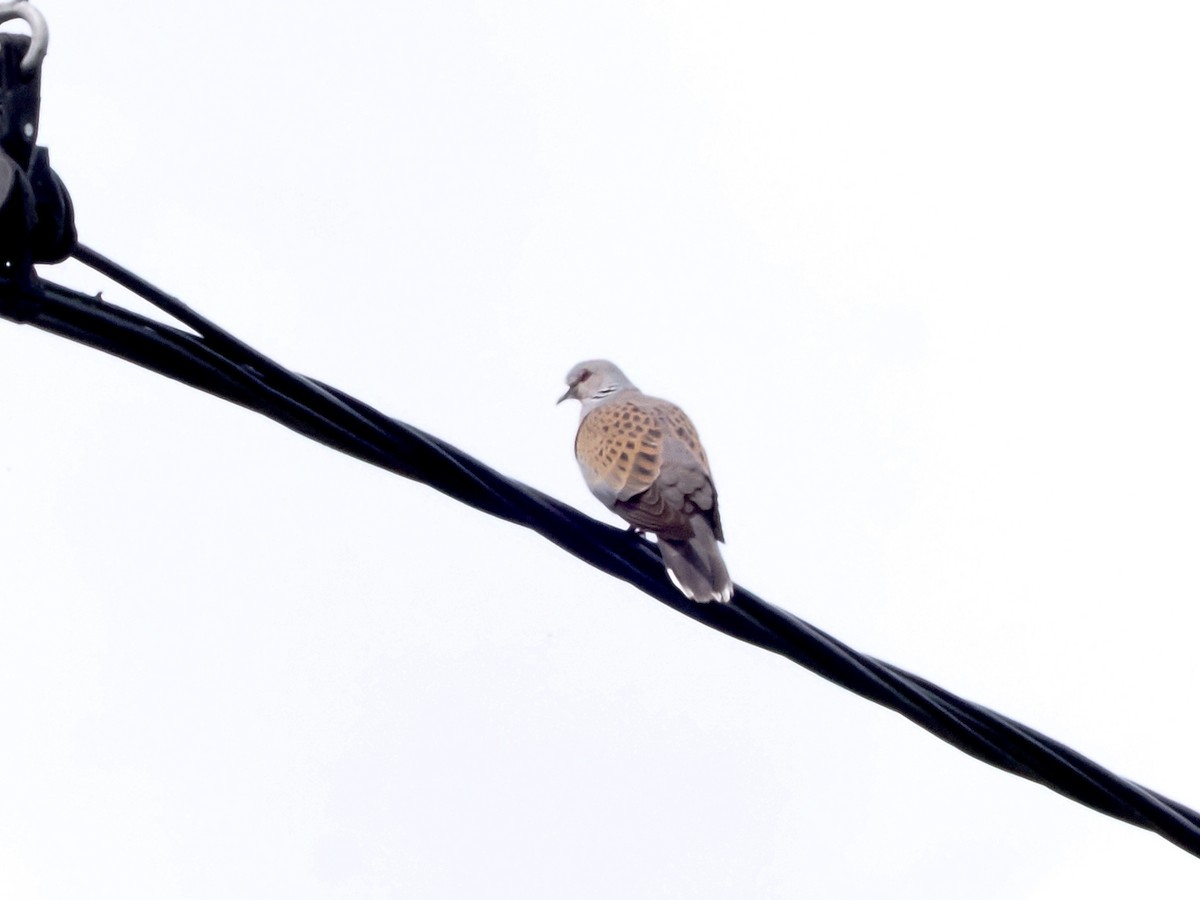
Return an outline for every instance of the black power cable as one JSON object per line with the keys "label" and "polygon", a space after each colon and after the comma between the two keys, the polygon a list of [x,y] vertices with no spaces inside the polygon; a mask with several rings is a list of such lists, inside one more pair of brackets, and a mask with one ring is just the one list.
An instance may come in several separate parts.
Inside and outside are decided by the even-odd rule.
{"label": "black power cable", "polygon": [[674,609],[724,633],[779,654],[852,691],[897,712],[966,753],[1006,771],[1037,782],[1091,808],[1155,832],[1200,857],[1200,813],[1113,774],[1073,750],[1021,724],[961,698],[911,673],[857,652],[827,634],[739,587],[731,604],[698,604],[684,599],[668,580],[655,547],[633,534],[607,526],[546,495],[506,477],[437,438],[387,416],[336,389],[287,370],[148,283],[86,247],[77,244],[72,255],[178,319],[195,334],[151,321],[108,303],[45,281],[11,282],[0,294],[0,315],[76,340],[254,410],[333,448],[432,487],[475,508],[532,529],[588,563],[634,585]]}

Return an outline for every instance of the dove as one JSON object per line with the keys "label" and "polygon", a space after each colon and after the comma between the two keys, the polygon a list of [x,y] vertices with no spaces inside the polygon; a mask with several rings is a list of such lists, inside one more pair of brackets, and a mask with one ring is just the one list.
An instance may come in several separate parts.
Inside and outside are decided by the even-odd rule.
{"label": "dove", "polygon": [[734,588],[716,542],[724,540],[714,486],[707,458],[694,425],[677,405],[641,393],[615,364],[602,359],[577,363],[566,377],[568,388],[558,402],[573,398],[581,402],[581,418],[575,441],[576,458],[589,489],[603,504],[641,532],[654,533],[670,578],[685,596],[699,602],[729,602]]}

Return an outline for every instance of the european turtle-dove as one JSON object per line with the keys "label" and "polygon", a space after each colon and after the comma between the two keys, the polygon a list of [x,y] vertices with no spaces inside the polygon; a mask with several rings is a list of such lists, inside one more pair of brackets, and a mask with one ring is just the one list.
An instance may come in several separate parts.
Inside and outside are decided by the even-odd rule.
{"label": "european turtle-dove", "polygon": [[656,533],[665,565],[674,583],[688,598],[698,601],[729,602],[734,588],[716,543],[723,539],[716,494],[705,453],[694,425],[677,405],[642,394],[611,361],[592,360],[577,364],[567,376],[568,391],[558,400],[577,399],[582,403],[580,423],[575,442],[576,458],[588,487],[599,500],[638,530]]}

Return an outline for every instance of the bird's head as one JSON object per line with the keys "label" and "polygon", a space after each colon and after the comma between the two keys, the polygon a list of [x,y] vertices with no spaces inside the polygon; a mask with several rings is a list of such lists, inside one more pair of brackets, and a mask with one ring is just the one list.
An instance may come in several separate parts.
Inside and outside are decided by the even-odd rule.
{"label": "bird's head", "polygon": [[598,402],[611,394],[635,387],[616,365],[606,360],[590,360],[576,364],[567,375],[566,382],[569,389],[556,401],[560,403],[569,399],[578,399],[586,404]]}

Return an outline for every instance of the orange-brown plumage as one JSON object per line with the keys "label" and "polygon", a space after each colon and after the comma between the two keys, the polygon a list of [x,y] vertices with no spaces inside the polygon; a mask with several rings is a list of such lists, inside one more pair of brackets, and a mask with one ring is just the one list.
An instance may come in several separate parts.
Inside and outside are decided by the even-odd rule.
{"label": "orange-brown plumage", "polygon": [[639,530],[656,533],[668,569],[685,594],[698,600],[728,600],[733,590],[715,541],[723,540],[716,495],[707,458],[694,425],[677,405],[640,393],[613,364],[599,360],[576,365],[568,379],[569,388],[563,399],[581,399],[583,408],[575,443],[576,457],[589,488],[607,506]]}

